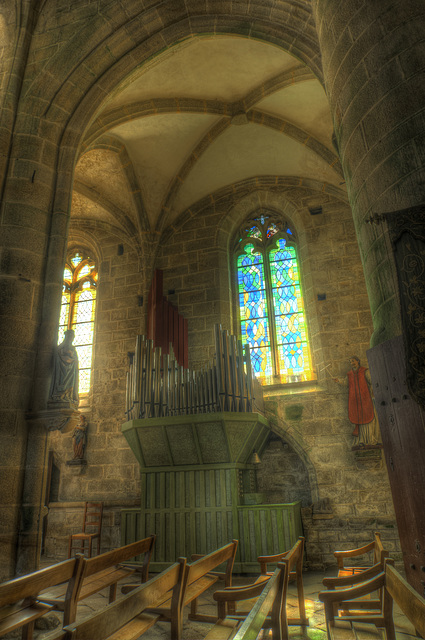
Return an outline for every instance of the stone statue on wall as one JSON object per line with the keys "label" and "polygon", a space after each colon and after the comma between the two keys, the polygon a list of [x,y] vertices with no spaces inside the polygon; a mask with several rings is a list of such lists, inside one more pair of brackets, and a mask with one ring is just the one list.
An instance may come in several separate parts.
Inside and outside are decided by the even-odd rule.
{"label": "stone statue on wall", "polygon": [[349,420],[355,426],[352,434],[355,438],[354,442],[354,446],[376,445],[381,442],[378,420],[375,411],[372,392],[370,373],[368,369],[360,365],[360,359],[356,356],[352,356],[350,359],[351,370],[347,372],[347,378],[343,379],[338,378],[334,378],[334,381],[341,385],[348,385],[349,394],[348,405]]}
{"label": "stone statue on wall", "polygon": [[86,418],[82,413],[79,417],[79,422],[75,428],[72,435],[73,441],[74,460],[83,460],[87,441],[87,428],[88,426]]}
{"label": "stone statue on wall", "polygon": [[53,370],[49,398],[49,405],[65,405],[70,407],[77,408],[79,401],[78,385],[79,379],[79,371],[78,356],[76,348],[72,345],[75,335],[74,330],[66,330],[63,342],[55,348],[53,363]]}

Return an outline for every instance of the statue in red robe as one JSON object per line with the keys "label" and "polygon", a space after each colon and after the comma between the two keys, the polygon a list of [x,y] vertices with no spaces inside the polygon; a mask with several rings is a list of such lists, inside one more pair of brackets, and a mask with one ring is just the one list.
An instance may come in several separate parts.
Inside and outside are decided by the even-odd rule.
{"label": "statue in red robe", "polygon": [[352,434],[355,438],[355,445],[374,445],[380,442],[380,436],[378,423],[374,408],[371,389],[371,381],[370,374],[368,369],[360,365],[360,359],[356,356],[352,356],[350,359],[351,370],[347,372],[347,378],[343,380],[336,378],[334,380],[340,384],[348,384],[349,393],[348,404],[348,413],[350,422],[355,426]]}

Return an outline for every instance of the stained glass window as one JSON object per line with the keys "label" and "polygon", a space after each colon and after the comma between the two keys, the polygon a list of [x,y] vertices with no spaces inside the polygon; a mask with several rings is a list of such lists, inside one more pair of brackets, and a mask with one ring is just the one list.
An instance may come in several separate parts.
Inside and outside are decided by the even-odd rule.
{"label": "stained glass window", "polygon": [[64,279],[59,327],[58,344],[62,343],[66,329],[74,329],[75,337],[73,343],[77,350],[79,362],[79,395],[88,394],[90,387],[94,330],[94,321],[96,297],[96,291],[98,276],[95,262],[82,251],[75,251],[68,256],[64,271]]}
{"label": "stained glass window", "polygon": [[262,212],[242,227],[236,244],[239,308],[242,342],[249,345],[252,364],[255,374],[262,382],[294,382],[312,379],[312,373],[301,287],[298,266],[296,240],[293,232],[286,224],[271,213]]}

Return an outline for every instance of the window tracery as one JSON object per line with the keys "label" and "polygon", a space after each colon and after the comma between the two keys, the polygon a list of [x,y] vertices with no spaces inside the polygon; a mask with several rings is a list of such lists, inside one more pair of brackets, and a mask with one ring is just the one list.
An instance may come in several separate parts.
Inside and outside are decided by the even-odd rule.
{"label": "window tracery", "polygon": [[252,364],[255,374],[263,383],[286,383],[310,380],[313,376],[308,342],[303,299],[299,273],[296,237],[294,233],[288,225],[271,212],[259,211],[254,217],[245,222],[241,228],[235,252],[236,253],[239,306],[239,314],[242,342],[249,345]]}
{"label": "window tracery", "polygon": [[96,293],[98,273],[95,261],[90,258],[87,253],[81,250],[77,250],[69,254],[65,265],[61,308],[58,337],[58,344],[62,343],[66,329],[73,329],[75,333],[74,344],[77,350],[79,362],[79,392],[80,396],[88,393],[90,389],[94,332],[94,323],[96,300]]}

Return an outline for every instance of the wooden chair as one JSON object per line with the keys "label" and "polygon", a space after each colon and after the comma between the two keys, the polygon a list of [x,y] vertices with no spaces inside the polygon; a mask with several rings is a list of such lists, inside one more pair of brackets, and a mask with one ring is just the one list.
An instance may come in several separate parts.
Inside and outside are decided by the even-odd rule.
{"label": "wooden chair", "polygon": [[27,640],[32,640],[35,621],[46,613],[52,610],[53,605],[39,601],[38,596],[42,590],[51,587],[60,583],[64,583],[64,591],[66,591],[69,603],[73,602],[73,595],[79,585],[82,566],[79,557],[52,565],[44,569],[5,582],[0,585],[0,637],[22,627],[22,639]]}
{"label": "wooden chair", "polygon": [[[84,512],[82,532],[69,535],[69,541],[68,558],[70,558],[72,553],[72,549],[78,546],[81,553],[84,553],[85,542],[88,541],[88,557],[91,557],[92,553],[92,546],[93,540],[97,539],[97,554],[100,554],[100,541],[103,510],[103,503],[86,502]],[[86,528],[94,528],[94,532],[88,532]],[[75,541],[78,545],[73,545]]]}
{"label": "wooden chair", "polygon": [[[324,603],[328,640],[338,640],[341,635],[341,629],[336,625],[340,622],[349,622],[352,628],[355,623],[372,624],[385,631],[386,640],[397,640],[393,618],[393,602],[395,601],[403,613],[414,626],[419,637],[425,637],[425,599],[418,594],[394,568],[394,561],[387,558],[384,562],[384,569],[375,576],[351,588],[318,593],[318,597]],[[357,611],[346,613],[347,605],[356,610],[358,600],[377,590],[383,590],[382,606],[380,611],[364,611],[360,616]],[[353,637],[357,638],[356,629],[353,628]]]}

